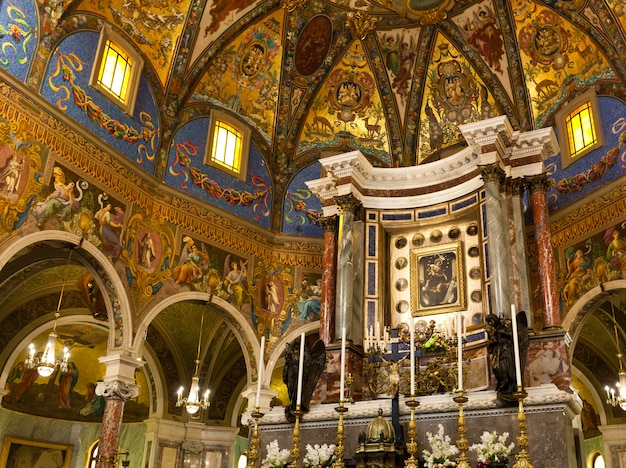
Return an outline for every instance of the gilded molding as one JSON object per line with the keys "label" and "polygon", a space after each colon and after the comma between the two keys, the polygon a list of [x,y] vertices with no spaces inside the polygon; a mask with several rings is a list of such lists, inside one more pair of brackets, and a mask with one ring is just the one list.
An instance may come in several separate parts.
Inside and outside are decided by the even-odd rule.
{"label": "gilded molding", "polygon": [[615,189],[595,199],[589,203],[569,213],[565,216],[551,223],[551,228],[552,243],[554,247],[568,245],[576,241],[584,238],[596,232],[599,228],[615,222],[622,219],[626,216],[626,186],[620,185]]}

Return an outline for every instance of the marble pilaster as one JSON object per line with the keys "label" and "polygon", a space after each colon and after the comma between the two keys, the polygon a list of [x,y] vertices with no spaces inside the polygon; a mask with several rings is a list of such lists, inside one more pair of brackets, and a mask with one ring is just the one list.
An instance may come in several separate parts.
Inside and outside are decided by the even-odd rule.
{"label": "marble pilaster", "polygon": [[547,177],[543,174],[527,178],[530,185],[533,220],[535,225],[539,273],[543,302],[543,329],[549,328],[560,327],[561,322],[560,318],[559,299],[555,262],[552,250],[548,208],[546,193],[548,186]]}
{"label": "marble pilaster", "polygon": [[324,232],[324,245],[321,300],[320,319],[320,328],[319,333],[320,337],[326,346],[331,342],[334,336],[335,328],[335,289],[337,269],[337,216],[328,216],[320,219]]}
{"label": "marble pilaster", "polygon": [[352,194],[348,194],[334,197],[340,211],[339,224],[337,264],[336,301],[335,314],[335,340],[341,339],[341,330],[346,326],[346,336],[348,340],[352,340],[352,328],[349,322],[353,305],[354,281],[354,257],[353,228],[355,216],[355,211],[361,202]]}
{"label": "marble pilaster", "polygon": [[137,385],[115,380],[117,381],[99,382],[95,391],[97,395],[105,397],[105,406],[100,435],[96,468],[114,468],[116,465],[116,455],[119,445],[123,418],[124,404],[128,399],[137,397],[139,390]]}
{"label": "marble pilaster", "polygon": [[519,280],[519,297],[516,297],[515,303],[519,306],[519,310],[525,311],[528,319],[528,324],[532,329],[532,307],[529,283],[529,273],[527,260],[525,236],[525,226],[523,210],[522,197],[524,189],[524,184],[522,179],[513,179],[511,182],[512,196],[511,200],[512,204],[512,216],[514,227],[514,241],[512,246],[513,256],[516,260],[516,273]]}
{"label": "marble pilaster", "polygon": [[485,199],[487,215],[488,261],[491,283],[491,299],[493,312],[499,315],[510,315],[511,290],[509,282],[511,257],[510,252],[510,243],[508,231],[507,214],[503,208],[502,197],[500,192],[501,182],[504,176],[504,171],[496,164],[481,166],[481,174],[483,178],[486,195]]}

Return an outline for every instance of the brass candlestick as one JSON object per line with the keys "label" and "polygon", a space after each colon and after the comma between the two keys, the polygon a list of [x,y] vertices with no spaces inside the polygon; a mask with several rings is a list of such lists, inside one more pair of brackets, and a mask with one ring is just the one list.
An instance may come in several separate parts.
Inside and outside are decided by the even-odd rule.
{"label": "brass candlestick", "polygon": [[409,427],[408,431],[409,441],[406,445],[407,445],[407,450],[410,456],[405,462],[405,468],[419,468],[418,460],[414,457],[418,450],[418,445],[415,439],[417,433],[416,428],[415,413],[415,409],[420,403],[416,400],[414,395],[411,395],[410,400],[406,401],[406,405],[410,407],[410,416]]}
{"label": "brass candlestick", "polygon": [[337,430],[337,443],[335,449],[335,453],[336,459],[333,463],[333,468],[345,468],[344,461],[344,456],[345,450],[344,445],[344,441],[346,437],[344,431],[343,414],[349,410],[344,406],[344,401],[340,399],[339,406],[334,409],[339,413],[339,420]]}
{"label": "brass candlestick", "polygon": [[298,468],[298,461],[300,454],[299,446],[300,442],[300,419],[303,414],[303,412],[300,405],[298,404],[295,411],[292,412],[295,416],[295,421],[293,433],[292,446],[290,453],[291,459],[292,460],[288,467],[292,468]]}
{"label": "brass candlestick", "polygon": [[519,434],[516,439],[520,451],[515,455],[516,461],[512,468],[533,468],[530,456],[526,449],[528,448],[528,437],[526,434],[526,430],[528,426],[526,422],[526,418],[523,406],[523,400],[528,394],[523,390],[521,384],[517,388],[517,392],[514,393],[514,397],[518,399],[519,404],[518,409],[518,422]]}
{"label": "brass candlestick", "polygon": [[453,399],[459,406],[458,429],[459,438],[456,441],[456,445],[459,450],[459,455],[456,461],[456,468],[470,468],[469,458],[466,452],[469,447],[468,441],[466,437],[467,429],[465,426],[465,418],[463,410],[463,404],[467,402],[468,398],[463,395],[463,390],[459,390],[458,395]]}
{"label": "brass candlestick", "polygon": [[258,448],[260,443],[259,438],[258,424],[259,420],[264,414],[260,412],[260,408],[257,406],[254,412],[251,413],[251,415],[254,420],[254,424],[250,441],[250,447],[247,454],[247,468],[253,468],[256,466],[256,462],[259,457],[259,452]]}

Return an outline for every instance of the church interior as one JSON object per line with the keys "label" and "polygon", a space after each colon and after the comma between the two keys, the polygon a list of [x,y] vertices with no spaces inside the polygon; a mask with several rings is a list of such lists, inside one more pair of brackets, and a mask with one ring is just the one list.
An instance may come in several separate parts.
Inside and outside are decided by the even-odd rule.
{"label": "church interior", "polygon": [[[626,468],[626,0],[0,0],[0,467],[117,468],[208,468],[330,466],[312,458],[311,446],[333,445],[335,467],[434,466],[429,446],[434,433],[449,435],[458,467]],[[477,447],[486,433],[505,434],[513,445],[499,464],[485,464]],[[271,464],[270,456],[286,452],[290,458]]]}

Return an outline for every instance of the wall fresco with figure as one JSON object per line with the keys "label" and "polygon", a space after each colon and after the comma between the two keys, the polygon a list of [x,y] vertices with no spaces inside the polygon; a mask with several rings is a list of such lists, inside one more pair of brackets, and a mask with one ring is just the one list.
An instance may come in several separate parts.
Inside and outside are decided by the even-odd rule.
{"label": "wall fresco with figure", "polygon": [[[101,422],[105,405],[104,397],[95,394],[96,383],[103,379],[105,368],[97,359],[106,354],[108,334],[106,330],[98,326],[87,324],[59,325],[57,329],[58,338],[69,351],[70,355],[66,369],[57,368],[50,377],[41,377],[35,368],[29,368],[25,363],[28,347],[19,355],[9,373],[5,389],[9,392],[2,400],[2,406],[8,409],[36,416],[85,422]],[[137,398],[127,401],[124,408],[124,422],[140,422],[148,418],[150,401],[149,388],[143,370],[139,369],[135,373],[140,392]],[[48,336],[47,331],[33,340],[36,349],[44,349]]]}
{"label": "wall fresco with figure", "polygon": [[566,247],[560,254],[559,280],[561,295],[561,300],[564,310],[568,310],[583,294],[602,283],[619,279],[626,279],[626,221],[625,221],[597,231],[591,236]]}

